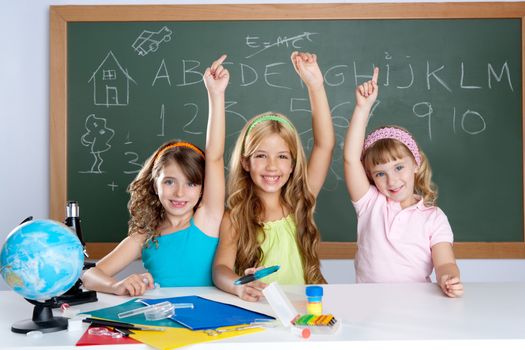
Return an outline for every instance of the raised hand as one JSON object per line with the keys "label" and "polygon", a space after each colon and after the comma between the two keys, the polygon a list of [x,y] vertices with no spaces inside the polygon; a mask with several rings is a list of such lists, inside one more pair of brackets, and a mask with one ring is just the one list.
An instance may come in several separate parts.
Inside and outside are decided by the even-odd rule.
{"label": "raised hand", "polygon": [[210,94],[219,94],[224,93],[227,87],[229,80],[229,73],[227,69],[222,65],[228,55],[223,54],[220,58],[214,61],[211,66],[207,68],[205,72],[203,77],[205,85],[207,89]]}
{"label": "raised hand", "polygon": [[356,102],[356,107],[364,107],[370,109],[377,98],[378,94],[378,90],[379,90],[377,82],[378,80],[379,68],[375,66],[372,79],[358,86],[357,87],[355,92]]}
{"label": "raised hand", "polygon": [[306,85],[308,89],[322,87],[324,82],[323,77],[317,62],[317,55],[305,52],[300,52],[294,51],[291,55],[291,60],[293,64],[295,70],[300,77]]}

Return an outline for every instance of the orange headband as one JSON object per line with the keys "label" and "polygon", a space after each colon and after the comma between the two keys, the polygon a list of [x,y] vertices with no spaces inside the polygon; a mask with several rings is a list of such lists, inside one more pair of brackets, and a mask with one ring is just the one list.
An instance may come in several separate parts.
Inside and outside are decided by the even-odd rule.
{"label": "orange headband", "polygon": [[170,144],[161,149],[155,158],[155,162],[164,153],[168,150],[177,147],[183,147],[188,148],[196,152],[204,158],[205,158],[205,156],[203,152],[197,147],[190,143],[186,142],[176,142],[172,144]]}

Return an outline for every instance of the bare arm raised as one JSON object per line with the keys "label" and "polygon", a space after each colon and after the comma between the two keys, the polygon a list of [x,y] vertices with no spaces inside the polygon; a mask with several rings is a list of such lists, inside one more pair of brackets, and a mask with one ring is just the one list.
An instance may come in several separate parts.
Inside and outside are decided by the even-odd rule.
{"label": "bare arm raised", "polygon": [[312,125],[314,141],[313,147],[308,164],[308,171],[309,187],[316,198],[324,183],[331,163],[333,150],[335,145],[335,135],[328,101],[324,87],[324,83],[323,76],[317,62],[317,57],[315,54],[300,52],[292,52],[291,59],[295,70],[307,87],[311,106],[312,116]]}
{"label": "bare arm raised", "polygon": [[346,135],[344,145],[344,169],[346,185],[352,201],[357,201],[365,195],[368,190],[370,185],[365,170],[361,161],[361,156],[363,148],[365,135],[371,109],[378,96],[378,87],[377,83],[378,79],[379,70],[376,66],[374,69],[372,80],[366,82],[358,86],[355,91],[356,104]]}
{"label": "bare arm raised", "polygon": [[227,56],[223,54],[220,58],[213,62],[211,66],[205,70],[203,79],[208,93],[209,110],[207,132],[205,167],[205,178],[201,203],[195,214],[195,223],[203,231],[211,236],[217,236],[224,211],[225,187],[224,162],[225,124],[225,93],[229,80],[229,72],[222,65]]}

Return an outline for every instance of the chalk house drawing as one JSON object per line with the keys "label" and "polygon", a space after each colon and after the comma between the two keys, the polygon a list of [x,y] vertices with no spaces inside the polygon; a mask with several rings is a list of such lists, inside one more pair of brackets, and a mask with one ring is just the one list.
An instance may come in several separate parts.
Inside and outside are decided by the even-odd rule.
{"label": "chalk house drawing", "polygon": [[95,105],[102,105],[107,107],[112,106],[125,106],[129,104],[130,81],[137,84],[129,74],[127,70],[123,68],[116,58],[112,51],[109,52],[90,78],[88,82],[92,82],[93,86],[93,96]]}
{"label": "chalk house drawing", "polygon": [[156,52],[161,44],[164,42],[167,42],[171,40],[172,31],[164,25],[160,30],[156,32],[145,30],[142,32],[132,45],[132,47],[140,56],[144,56],[151,52]]}
{"label": "chalk house drawing", "polygon": [[104,172],[101,169],[103,161],[101,154],[112,148],[110,143],[113,138],[115,133],[113,129],[107,127],[105,118],[97,118],[93,113],[86,118],[85,125],[86,132],[81,136],[81,142],[83,146],[89,147],[90,151],[94,158],[94,160],[90,170],[86,171],[80,171],[80,173],[87,173],[100,174]]}

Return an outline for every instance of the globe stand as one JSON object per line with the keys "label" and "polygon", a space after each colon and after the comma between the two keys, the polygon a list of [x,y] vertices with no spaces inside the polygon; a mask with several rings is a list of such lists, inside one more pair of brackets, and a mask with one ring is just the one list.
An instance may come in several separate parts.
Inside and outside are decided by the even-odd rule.
{"label": "globe stand", "polygon": [[53,316],[51,307],[56,301],[52,298],[43,302],[27,299],[27,301],[35,305],[32,319],[28,319],[16,322],[12,325],[11,330],[12,332],[25,334],[31,331],[39,331],[43,333],[49,333],[67,329],[68,325],[68,319],[64,317],[57,317]]}
{"label": "globe stand", "polygon": [[[67,291],[65,293],[50,300],[52,302],[50,306],[52,308],[56,308],[60,307],[64,304],[75,305],[98,301],[97,295],[96,291],[82,290],[82,282],[79,278],[74,285]],[[94,262],[84,262],[83,270],[86,270],[92,267],[96,266]]]}
{"label": "globe stand", "polygon": [[61,295],[49,300],[53,302],[50,305],[51,308],[56,308],[60,307],[64,304],[75,305],[92,302],[96,302],[98,300],[96,291],[84,291],[81,287],[82,283],[80,278],[68,291]]}

